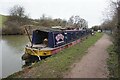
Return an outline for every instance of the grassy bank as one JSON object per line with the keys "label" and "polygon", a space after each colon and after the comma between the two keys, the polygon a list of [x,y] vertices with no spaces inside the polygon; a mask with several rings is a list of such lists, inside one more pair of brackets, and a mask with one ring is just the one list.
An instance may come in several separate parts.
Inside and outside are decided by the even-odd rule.
{"label": "grassy bank", "polygon": [[3,27],[3,23],[7,20],[7,17],[5,16],[0,14],[0,28]]}
{"label": "grassy bank", "polygon": [[118,78],[118,77],[120,73],[119,71],[118,73],[118,57],[117,53],[115,53],[114,49],[114,45],[111,45],[108,49],[109,57],[108,61],[107,64],[108,62],[108,67],[110,74],[110,78]]}
{"label": "grassy bank", "polygon": [[84,55],[88,52],[86,52],[88,48],[94,44],[100,37],[101,39],[102,33],[98,33],[94,36],[88,36],[90,37],[86,39],[80,43],[72,47],[66,49],[62,51],[57,54],[50,57],[45,60],[43,60],[35,64],[29,69],[27,68],[22,71],[16,73],[9,76],[8,78],[15,78],[13,77],[22,78],[27,77],[31,78],[29,77],[34,78],[46,78],[44,77],[51,78],[56,78],[63,77],[63,76],[65,72],[70,70],[70,66],[76,61],[81,59],[83,55]]}

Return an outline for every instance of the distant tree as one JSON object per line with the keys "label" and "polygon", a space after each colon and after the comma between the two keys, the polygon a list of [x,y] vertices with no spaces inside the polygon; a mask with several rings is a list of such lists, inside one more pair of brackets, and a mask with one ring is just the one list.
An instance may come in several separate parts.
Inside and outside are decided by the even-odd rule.
{"label": "distant tree", "polygon": [[115,24],[113,20],[106,20],[101,24],[101,28],[104,30],[114,30],[116,23]]}
{"label": "distant tree", "polygon": [[67,21],[66,20],[62,20],[61,26],[65,27],[67,25]]}
{"label": "distant tree", "polygon": [[92,28],[94,31],[101,30],[101,27],[99,26],[93,26]]}
{"label": "distant tree", "polygon": [[48,17],[43,14],[42,17],[41,16],[39,20],[36,20],[39,22],[39,26],[49,27],[54,26],[60,26],[65,27],[67,23],[67,21],[59,18],[55,19],[53,19],[49,17]]}
{"label": "distant tree", "polygon": [[71,16],[68,21],[68,26],[74,26],[74,16]]}
{"label": "distant tree", "polygon": [[43,15],[42,13],[42,17],[40,17],[41,20],[45,20],[47,18],[44,13]]}
{"label": "distant tree", "polygon": [[25,13],[24,15],[25,11],[24,7],[17,5],[14,6],[14,7],[10,9],[10,15],[13,16],[24,17],[25,15]]}
{"label": "distant tree", "polygon": [[88,24],[86,20],[81,18],[80,17],[76,15],[77,16],[71,16],[68,21],[68,25],[73,26],[76,28],[88,28]]}
{"label": "distant tree", "polygon": [[24,7],[17,5],[16,5],[12,7],[9,11],[10,16],[8,17],[6,23],[5,21],[5,25],[6,27],[2,30],[4,34],[24,34],[24,28],[20,26],[22,26],[28,24],[30,24],[30,21],[27,15],[25,15],[25,11]]}
{"label": "distant tree", "polygon": [[9,11],[10,15],[8,19],[9,21],[13,21],[17,22],[21,25],[28,24],[29,23],[28,20],[29,22],[28,17],[29,16],[25,15],[25,11],[24,7],[19,5],[16,5],[12,7]]}

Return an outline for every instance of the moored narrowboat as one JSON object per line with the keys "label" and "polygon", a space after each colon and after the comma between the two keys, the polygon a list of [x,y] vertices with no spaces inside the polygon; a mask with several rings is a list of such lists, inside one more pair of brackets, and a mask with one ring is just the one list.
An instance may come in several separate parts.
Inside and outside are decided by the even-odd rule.
{"label": "moored narrowboat", "polygon": [[27,65],[27,63],[31,63],[37,61],[38,61],[47,57],[55,54],[64,49],[72,46],[80,42],[83,37],[87,36],[90,32],[90,31],[86,29],[80,30],[65,30],[57,29],[48,28],[44,29],[39,29],[33,30],[32,38],[31,43],[31,44],[26,45],[25,49],[25,53],[22,57],[23,61],[24,59]]}

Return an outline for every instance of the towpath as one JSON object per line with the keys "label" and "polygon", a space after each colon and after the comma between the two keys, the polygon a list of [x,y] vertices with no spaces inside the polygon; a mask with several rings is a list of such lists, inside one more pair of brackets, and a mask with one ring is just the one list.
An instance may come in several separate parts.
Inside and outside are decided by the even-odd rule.
{"label": "towpath", "polygon": [[88,49],[88,53],[79,61],[75,63],[71,66],[72,68],[72,70],[66,74],[65,75],[64,77],[67,78],[107,78],[107,77],[109,73],[107,69],[107,63],[106,63],[108,56],[108,54],[106,50],[108,46],[112,44],[111,40],[110,42],[110,37],[108,35],[104,34],[101,39],[100,39],[92,46]]}

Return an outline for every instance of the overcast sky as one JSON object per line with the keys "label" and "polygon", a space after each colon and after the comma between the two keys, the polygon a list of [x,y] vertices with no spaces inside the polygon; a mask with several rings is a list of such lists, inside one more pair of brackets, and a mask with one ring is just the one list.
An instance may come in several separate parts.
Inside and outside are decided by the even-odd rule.
{"label": "overcast sky", "polygon": [[30,17],[34,19],[37,19],[41,17],[43,13],[44,14],[52,18],[59,18],[68,20],[72,15],[78,15],[82,18],[83,18],[88,21],[89,27],[93,26],[94,25],[99,25],[102,21],[103,17],[103,13],[108,5],[108,0],[0,0],[0,14],[4,14],[5,15],[9,14],[9,9],[15,5],[20,5],[24,7],[27,15],[28,13]]}

